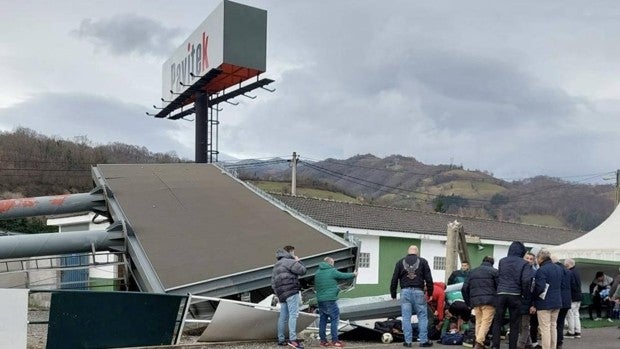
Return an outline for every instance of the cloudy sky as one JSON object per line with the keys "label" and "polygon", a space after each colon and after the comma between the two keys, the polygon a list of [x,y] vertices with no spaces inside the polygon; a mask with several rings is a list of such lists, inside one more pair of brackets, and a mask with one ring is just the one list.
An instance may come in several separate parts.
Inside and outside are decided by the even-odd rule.
{"label": "cloudy sky", "polygon": [[[397,153],[430,164],[462,164],[465,168],[485,170],[510,180],[544,174],[574,181],[597,180],[620,167],[620,1],[601,1],[385,1],[367,0],[259,1],[237,1],[268,10],[267,72],[262,76],[274,79],[277,92],[256,91],[256,100],[241,98],[239,106],[224,105],[220,114],[219,151],[240,159],[290,156],[294,150],[305,159],[343,158],[369,153],[382,157]],[[0,0],[0,131],[11,131],[21,125],[48,136],[67,138],[86,136],[95,144],[121,142],[143,146],[154,152],[174,151],[188,160],[194,157],[194,122],[155,119],[144,114],[161,99],[161,65],[221,1],[94,1],[66,0],[60,1]]]}

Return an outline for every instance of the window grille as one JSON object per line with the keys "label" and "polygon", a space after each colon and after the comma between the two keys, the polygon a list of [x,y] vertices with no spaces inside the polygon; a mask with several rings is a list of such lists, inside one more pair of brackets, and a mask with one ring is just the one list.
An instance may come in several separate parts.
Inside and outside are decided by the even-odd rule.
{"label": "window grille", "polygon": [[433,260],[433,269],[436,270],[445,270],[446,266],[446,257],[439,256],[435,256]]}
{"label": "window grille", "polygon": [[358,267],[361,268],[369,268],[370,266],[370,253],[362,252],[359,255]]}

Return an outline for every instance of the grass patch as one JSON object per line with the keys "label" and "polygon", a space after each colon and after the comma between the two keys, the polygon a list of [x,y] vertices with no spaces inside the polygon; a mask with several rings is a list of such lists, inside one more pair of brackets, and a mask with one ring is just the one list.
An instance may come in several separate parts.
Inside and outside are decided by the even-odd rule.
{"label": "grass patch", "polygon": [[551,215],[542,215],[530,214],[521,215],[521,221],[522,223],[539,225],[551,227],[557,227],[564,228],[566,227],[558,218]]}
{"label": "grass patch", "polygon": [[493,195],[506,191],[506,188],[496,184],[487,182],[472,181],[464,179],[459,179],[420,189],[422,191],[427,190],[430,194],[439,195],[446,195],[444,196],[456,195],[470,199],[490,199]]}
{"label": "grass patch", "polygon": [[[357,199],[341,193],[318,189],[297,187],[296,191],[297,195],[309,197],[333,200],[338,201],[356,203],[360,203]],[[285,194],[290,194],[291,185],[290,182],[280,182],[258,181],[250,181],[250,182],[266,192]]]}
{"label": "grass patch", "polygon": [[620,325],[620,321],[616,319],[611,322],[606,319],[603,319],[599,321],[597,321],[591,320],[587,318],[585,319],[581,319],[581,324],[582,328],[586,328],[590,329],[595,328],[612,327]]}

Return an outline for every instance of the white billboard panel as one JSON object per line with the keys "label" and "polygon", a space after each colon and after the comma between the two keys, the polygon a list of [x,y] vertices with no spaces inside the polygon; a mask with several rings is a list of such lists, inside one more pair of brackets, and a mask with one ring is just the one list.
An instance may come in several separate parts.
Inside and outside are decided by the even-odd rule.
{"label": "white billboard panel", "polygon": [[27,345],[28,304],[28,295],[29,291],[26,289],[0,289],[0,309],[3,309],[0,313],[0,322],[3,326],[0,326],[0,348],[25,349]]}
{"label": "white billboard panel", "polygon": [[[188,87],[181,84],[191,85],[199,79],[190,76],[190,72],[197,76],[203,75],[212,69],[221,67],[225,65],[233,67],[246,68],[261,72],[265,72],[266,50],[266,11],[252,7],[224,0],[198,27],[183,43],[163,65],[162,70],[162,96],[164,100],[169,101],[173,100],[176,94],[183,92]],[[168,104],[164,102],[164,106]]]}

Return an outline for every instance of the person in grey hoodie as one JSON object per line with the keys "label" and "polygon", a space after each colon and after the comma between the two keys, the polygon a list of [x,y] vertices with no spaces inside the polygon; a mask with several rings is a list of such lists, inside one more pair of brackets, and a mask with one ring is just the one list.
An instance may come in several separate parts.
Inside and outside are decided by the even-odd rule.
{"label": "person in grey hoodie", "polygon": [[[299,312],[300,294],[301,286],[298,278],[306,273],[306,267],[301,263],[300,258],[295,255],[295,250],[293,246],[288,245],[281,249],[277,250],[276,255],[277,261],[274,266],[271,281],[272,288],[280,303],[280,312],[278,322],[278,345],[288,345],[299,349],[304,347],[297,339],[296,328],[297,319]],[[285,328],[288,319],[289,342],[285,342]]]}
{"label": "person in grey hoodie", "polygon": [[505,312],[508,310],[510,322],[509,349],[517,349],[517,344],[519,332],[521,314],[520,310],[522,302],[522,297],[527,296],[531,286],[531,268],[528,262],[523,259],[526,249],[523,243],[518,241],[513,241],[510,245],[507,256],[501,259],[498,266],[498,277],[497,296],[495,305],[496,309],[492,329],[492,348],[499,348],[501,329]]}

